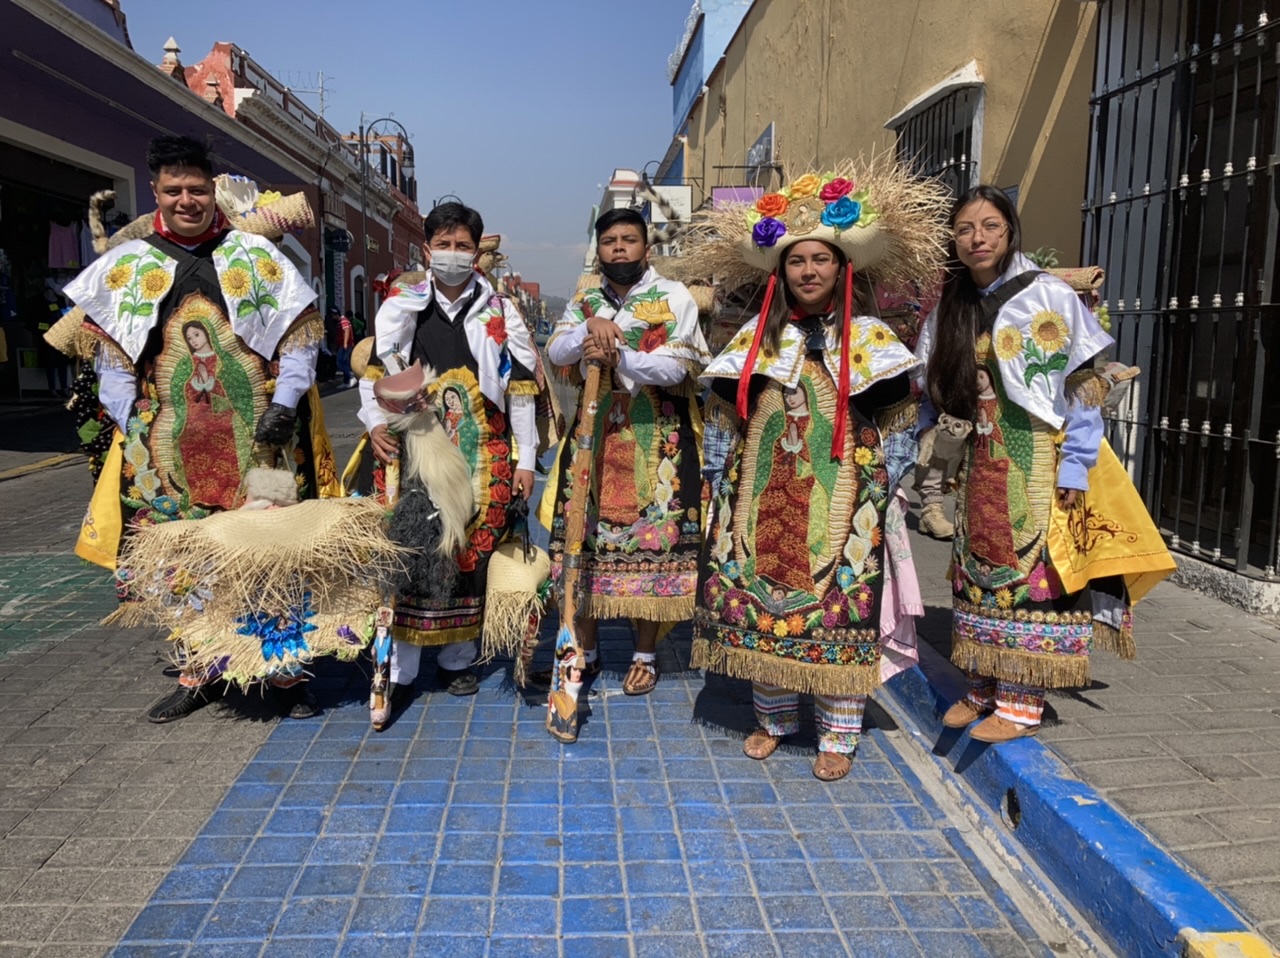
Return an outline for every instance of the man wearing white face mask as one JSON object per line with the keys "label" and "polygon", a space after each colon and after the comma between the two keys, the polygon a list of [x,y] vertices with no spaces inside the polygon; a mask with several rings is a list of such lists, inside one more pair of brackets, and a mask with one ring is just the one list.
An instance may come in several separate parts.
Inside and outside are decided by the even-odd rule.
{"label": "man wearing white face mask", "polygon": [[[508,532],[510,504],[518,497],[527,500],[532,493],[538,441],[535,413],[538,361],[520,312],[475,269],[484,224],[479,213],[459,203],[435,206],[425,220],[427,274],[402,274],[376,315],[374,358],[361,381],[361,419],[367,428],[376,459],[384,464],[398,455],[399,445],[373,395],[373,383],[383,368],[390,374],[419,361],[436,372],[435,400],[442,423],[471,470],[477,511],[467,528],[468,542],[455,556],[459,576],[449,599],[415,598],[413,585],[397,598],[390,665],[391,702],[402,700],[417,674],[422,646],[439,646],[437,683],[453,695],[470,695],[478,690],[478,680],[471,668],[476,658],[489,556]],[[390,717],[374,715],[375,728]]]}

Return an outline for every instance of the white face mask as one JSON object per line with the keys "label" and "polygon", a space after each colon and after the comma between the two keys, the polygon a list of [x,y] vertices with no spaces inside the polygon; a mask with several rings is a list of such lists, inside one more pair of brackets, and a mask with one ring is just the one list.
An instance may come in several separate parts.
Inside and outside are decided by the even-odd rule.
{"label": "white face mask", "polygon": [[474,254],[463,251],[441,250],[430,250],[430,267],[437,281],[447,286],[460,286],[466,283],[473,271]]}

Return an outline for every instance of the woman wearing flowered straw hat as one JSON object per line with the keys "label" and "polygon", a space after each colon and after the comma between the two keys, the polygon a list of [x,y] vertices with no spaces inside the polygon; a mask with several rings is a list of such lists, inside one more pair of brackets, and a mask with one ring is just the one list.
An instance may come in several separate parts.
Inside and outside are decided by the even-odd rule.
{"label": "woman wearing flowered straw hat", "polygon": [[691,251],[694,267],[730,286],[764,282],[763,307],[702,374],[711,391],[707,406],[706,475],[712,485],[713,506],[695,616],[693,665],[751,681],[758,728],[743,746],[748,757],[764,760],[799,726],[799,693],[814,694],[819,752],[813,774],[830,782],[847,775],[857,745],[866,695],[914,655],[913,615],[922,612],[902,522],[906,507],[897,487],[914,460],[917,408],[907,374],[919,364],[889,326],[875,317],[875,288],[904,288],[932,276],[941,265],[945,195],[936,184],[915,180],[886,158],[802,176],[784,190],[763,195],[753,206],[718,210],[706,240]]}

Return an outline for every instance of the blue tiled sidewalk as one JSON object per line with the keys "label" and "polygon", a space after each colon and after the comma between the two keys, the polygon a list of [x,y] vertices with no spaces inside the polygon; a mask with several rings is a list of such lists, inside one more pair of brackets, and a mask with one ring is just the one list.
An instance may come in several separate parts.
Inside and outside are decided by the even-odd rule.
{"label": "blue tiled sidewalk", "polygon": [[[689,673],[664,675],[653,696],[623,697],[619,671],[596,680],[589,719],[576,746],[562,748],[543,731],[543,709],[527,704],[493,671],[474,698],[422,693],[388,731],[374,735],[349,683],[344,705],[330,706],[322,720],[279,724],[115,950],[118,958],[321,958],[326,955],[437,958],[628,956],[1001,956],[1050,955],[902,764],[888,735],[876,728],[865,737],[849,779],[829,785],[813,779],[809,753],[780,751],[763,764],[743,757],[740,740],[692,715],[746,729],[751,721],[746,686]],[[620,629],[608,637],[610,666],[626,664]],[[664,646],[687,662],[687,634]]]}

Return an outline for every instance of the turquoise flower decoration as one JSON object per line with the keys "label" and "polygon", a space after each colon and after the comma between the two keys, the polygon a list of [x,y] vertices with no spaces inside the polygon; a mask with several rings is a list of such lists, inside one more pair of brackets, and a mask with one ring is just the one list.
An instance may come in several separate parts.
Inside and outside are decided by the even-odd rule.
{"label": "turquoise flower decoration", "polygon": [[826,206],[821,216],[821,221],[824,225],[839,230],[848,229],[858,222],[862,214],[862,205],[859,201],[851,199],[847,196],[843,196]]}
{"label": "turquoise flower decoration", "polygon": [[316,613],[311,603],[311,594],[306,592],[301,607],[295,607],[283,616],[259,611],[238,618],[237,634],[256,637],[260,640],[264,661],[283,660],[286,655],[299,656],[310,651],[305,638],[306,634],[316,631],[317,627],[309,621]]}

